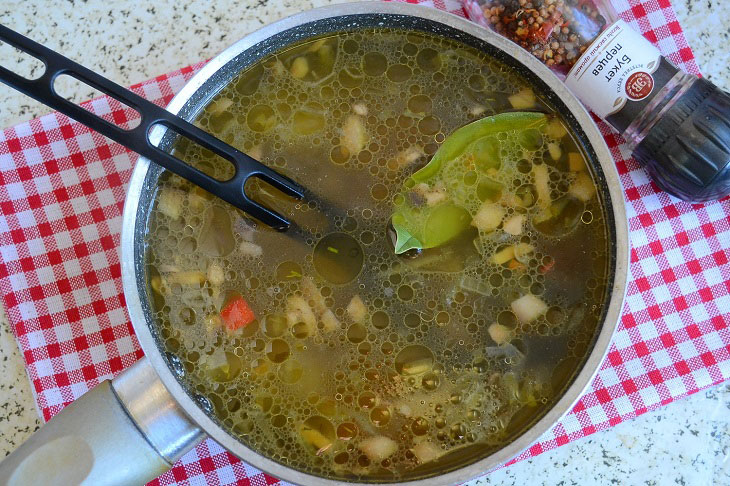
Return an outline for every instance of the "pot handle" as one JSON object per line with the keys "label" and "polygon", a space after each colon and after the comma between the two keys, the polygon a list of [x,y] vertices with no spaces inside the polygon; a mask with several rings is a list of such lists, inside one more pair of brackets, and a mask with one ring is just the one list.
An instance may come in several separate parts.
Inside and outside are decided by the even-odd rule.
{"label": "pot handle", "polygon": [[48,484],[121,485],[142,485],[168,470],[177,459],[205,438],[205,434],[181,409],[167,390],[145,357],[111,381],[106,380],[70,404],[0,463],[0,485],[19,486]]}

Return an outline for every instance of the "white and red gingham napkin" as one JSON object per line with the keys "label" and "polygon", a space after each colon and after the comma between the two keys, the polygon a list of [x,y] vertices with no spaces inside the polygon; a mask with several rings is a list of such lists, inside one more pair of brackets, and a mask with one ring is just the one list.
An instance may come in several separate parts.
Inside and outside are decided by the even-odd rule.
{"label": "white and red gingham napkin", "polygon": [[[46,420],[101,381],[112,377],[143,356],[127,316],[122,290],[119,247],[123,201],[136,155],[60,114],[54,113],[0,132],[0,292],[26,363],[38,406]],[[575,408],[541,439],[513,461],[528,458],[613,425],[730,378],[730,199],[702,205],[680,202],[659,191],[633,159],[621,138],[602,123],[598,124],[614,156],[625,192],[632,250],[627,299],[619,328],[599,373]],[[279,481],[240,461],[209,439],[181,459],[174,467],[152,484],[274,484]],[[668,0],[613,0],[622,17],[639,30],[672,61],[693,74],[699,71]],[[197,64],[132,87],[135,92],[161,105],[165,105],[202,64]],[[107,97],[87,102],[86,107],[117,122],[129,122],[135,114]],[[463,15],[462,5],[456,0],[415,1]],[[469,0],[466,11],[476,12]]]}

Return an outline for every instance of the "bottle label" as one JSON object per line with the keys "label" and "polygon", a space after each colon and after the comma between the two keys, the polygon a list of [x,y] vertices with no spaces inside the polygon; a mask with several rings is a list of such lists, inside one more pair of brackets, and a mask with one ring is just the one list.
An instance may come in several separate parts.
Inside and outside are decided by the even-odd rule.
{"label": "bottle label", "polygon": [[658,88],[653,75],[660,65],[661,53],[645,38],[626,24],[623,20],[619,20],[605,29],[599,36],[586,50],[567,75],[565,83],[570,90],[600,118],[605,118],[620,111],[630,102],[640,102],[648,97]]}

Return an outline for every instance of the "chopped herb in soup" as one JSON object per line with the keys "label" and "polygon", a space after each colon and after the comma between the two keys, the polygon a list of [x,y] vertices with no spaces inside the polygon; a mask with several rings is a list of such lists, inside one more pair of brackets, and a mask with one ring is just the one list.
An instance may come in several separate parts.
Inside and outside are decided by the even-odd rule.
{"label": "chopped herb in soup", "polygon": [[[608,287],[607,228],[597,189],[582,153],[559,116],[510,67],[465,45],[429,34],[381,30],[345,33],[306,42],[261,60],[241,74],[211,102],[195,123],[310,188],[315,196],[308,201],[296,202],[255,181],[248,189],[256,199],[297,221],[297,230],[281,233],[271,230],[182,179],[166,174],[161,178],[147,233],[147,276],[158,332],[171,364],[186,388],[225,429],[254,450],[298,470],[330,478],[370,481],[412,480],[464,466],[506,445],[544,414],[561,395],[585,359],[599,324]],[[232,169],[199,147],[180,143],[174,150],[181,157],[219,179],[230,177]]]}

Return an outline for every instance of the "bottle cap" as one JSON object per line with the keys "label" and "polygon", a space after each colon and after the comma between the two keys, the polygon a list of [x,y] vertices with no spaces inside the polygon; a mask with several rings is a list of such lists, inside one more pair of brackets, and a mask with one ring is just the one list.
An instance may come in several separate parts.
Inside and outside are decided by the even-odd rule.
{"label": "bottle cap", "polygon": [[635,149],[633,155],[645,168],[661,189],[683,200],[693,202],[705,202],[722,198],[730,194],[730,95],[704,79],[698,79],[676,103],[661,117]]}

